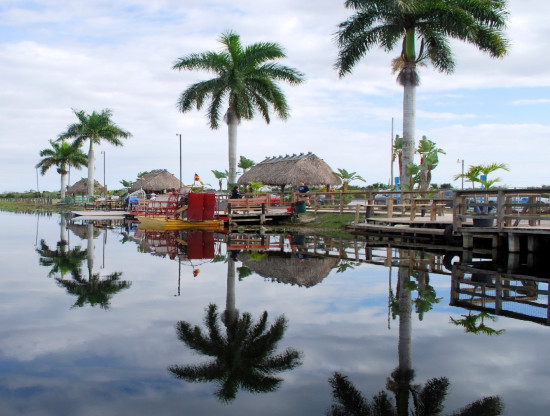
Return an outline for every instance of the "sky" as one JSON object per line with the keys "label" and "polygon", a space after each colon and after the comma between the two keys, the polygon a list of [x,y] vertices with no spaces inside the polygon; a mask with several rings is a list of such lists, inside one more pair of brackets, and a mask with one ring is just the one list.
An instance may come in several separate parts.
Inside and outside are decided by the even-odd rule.
{"label": "sky", "polygon": [[[262,41],[278,42],[288,57],[278,62],[304,72],[306,81],[298,86],[281,85],[290,106],[291,117],[285,122],[274,117],[269,125],[259,117],[239,125],[237,153],[259,163],[267,157],[313,152],[334,170],[340,167],[363,177],[368,184],[391,181],[391,134],[402,134],[402,90],[391,71],[391,61],[399,52],[374,49],[357,64],[352,74],[340,79],[334,67],[338,52],[334,37],[338,24],[352,15],[341,0],[281,0],[274,2],[251,0],[106,0],[72,1],[48,0],[0,0],[0,191],[58,190],[61,181],[54,167],[43,176],[36,171],[40,151],[76,120],[73,110],[98,111],[111,108],[115,124],[133,134],[120,148],[104,143],[96,147],[96,179],[111,189],[121,189],[121,180],[135,180],[139,172],[164,168],[179,177],[181,136],[182,182],[192,183],[195,171],[205,183],[218,187],[212,170],[228,170],[227,127],[222,123],[218,130],[210,130],[204,110],[179,113],[176,104],[180,94],[191,84],[214,76],[205,72],[171,70],[176,60],[193,52],[220,51],[219,35],[230,30],[240,35],[243,46]],[[497,172],[503,186],[516,187],[550,185],[550,170],[546,161],[550,152],[550,70],[545,52],[550,38],[549,3],[532,0],[508,0],[510,14],[506,34],[511,46],[506,57],[494,60],[471,45],[451,42],[457,67],[452,75],[440,74],[431,65],[420,69],[421,83],[417,90],[416,139],[426,136],[445,151],[431,181],[461,187],[461,180],[453,180],[463,166],[494,162],[508,164],[510,171]],[[87,176],[87,170],[71,170],[70,184]]]}

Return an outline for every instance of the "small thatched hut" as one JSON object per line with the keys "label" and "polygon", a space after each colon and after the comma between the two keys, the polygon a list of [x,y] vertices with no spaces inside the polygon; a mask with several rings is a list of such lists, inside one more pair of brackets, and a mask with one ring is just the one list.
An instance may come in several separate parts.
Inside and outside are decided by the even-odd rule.
{"label": "small thatched hut", "polygon": [[130,189],[130,193],[142,189],[148,192],[157,192],[161,193],[171,189],[179,189],[184,185],[175,176],[164,169],[157,169],[159,170],[154,170],[144,175],[134,183]]}
{"label": "small thatched hut", "polygon": [[[87,187],[88,178],[83,178],[71,186],[66,190],[67,195],[87,195],[88,190]],[[94,190],[96,194],[100,195],[104,195],[104,189],[102,185],[96,180],[94,180]]]}
{"label": "small thatched hut", "polygon": [[329,165],[311,152],[306,154],[280,156],[276,157],[269,157],[251,168],[238,179],[238,185],[245,185],[251,182],[261,182],[266,185],[280,186],[282,190],[287,185],[298,186],[302,180],[308,185],[338,185],[342,182],[333,172]]}
{"label": "small thatched hut", "polygon": [[242,260],[243,265],[249,268],[257,274],[265,278],[269,278],[275,281],[282,283],[310,287],[320,283],[330,273],[331,269],[337,267],[339,260],[338,258],[320,257],[314,257],[300,258],[298,254],[294,253],[276,252],[269,252],[267,256],[259,260],[251,260],[245,252],[238,257]]}

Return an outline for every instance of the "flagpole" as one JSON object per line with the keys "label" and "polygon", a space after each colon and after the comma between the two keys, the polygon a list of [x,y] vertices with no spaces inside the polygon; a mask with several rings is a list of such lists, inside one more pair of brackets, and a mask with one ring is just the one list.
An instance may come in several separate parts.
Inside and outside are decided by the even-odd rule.
{"label": "flagpole", "polygon": [[176,134],[176,136],[179,136],[179,148],[180,156],[179,154],[180,160],[179,173],[180,189],[182,185],[182,135],[180,134]]}

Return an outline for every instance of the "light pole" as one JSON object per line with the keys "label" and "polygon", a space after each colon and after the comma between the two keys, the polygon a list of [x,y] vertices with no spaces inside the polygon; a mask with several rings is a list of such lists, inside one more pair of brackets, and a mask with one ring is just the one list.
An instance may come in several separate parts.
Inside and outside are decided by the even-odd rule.
{"label": "light pole", "polygon": [[39,180],[38,182],[39,177],[38,168],[34,168],[36,169],[36,175],[37,187],[37,191],[40,198],[39,184]]}
{"label": "light pole", "polygon": [[106,185],[106,181],[105,168],[106,170],[105,163],[105,151],[101,151],[101,154],[103,154],[103,180],[104,192],[104,196],[105,200],[107,199],[106,194],[107,194]]}
{"label": "light pole", "polygon": [[461,184],[461,188],[463,191],[464,187],[464,159],[457,159],[457,163],[461,163],[462,167]]}
{"label": "light pole", "polygon": [[179,145],[180,157],[179,174],[180,188],[182,184],[182,144],[181,139],[182,141],[182,135],[180,134],[176,134],[176,136],[179,136]]}

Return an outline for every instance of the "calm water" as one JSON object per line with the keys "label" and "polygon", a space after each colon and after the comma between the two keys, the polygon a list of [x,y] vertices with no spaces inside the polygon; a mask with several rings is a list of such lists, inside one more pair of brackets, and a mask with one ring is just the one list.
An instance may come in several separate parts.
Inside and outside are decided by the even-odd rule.
{"label": "calm water", "polygon": [[[398,287],[398,268],[350,261],[354,249],[346,250],[348,259],[322,258],[304,252],[291,254],[294,245],[304,241],[282,238],[282,250],[273,249],[269,256],[250,252],[228,253],[226,243],[212,243],[211,236],[185,236],[179,247],[188,254],[180,263],[173,257],[173,240],[165,250],[166,236],[146,236],[131,230],[126,235],[121,227],[105,229],[75,223],[65,230],[59,216],[35,216],[0,212],[0,271],[0,415],[9,415],[288,415],[324,415],[334,401],[328,380],[336,371],[344,374],[367,399],[386,388],[386,382],[398,365],[408,359],[416,374],[412,383],[423,385],[429,378],[446,376],[451,384],[444,404],[447,413],[485,396],[501,395],[507,415],[548,415],[550,366],[547,354],[550,343],[550,327],[533,322],[500,316],[494,322],[487,318],[484,323],[495,330],[506,330],[500,335],[471,334],[451,322],[471,315],[467,309],[450,306],[451,273],[431,262],[428,290],[421,299],[442,298],[420,317],[414,308],[427,305],[417,299],[426,275],[408,279],[412,307],[409,345],[401,333],[401,344],[410,347],[407,358],[398,356],[401,314],[391,317],[388,294],[395,296],[406,289]],[[219,399],[219,382],[194,382],[176,378],[169,368],[191,366],[199,368],[211,360],[179,339],[175,327],[180,321],[199,326],[207,337],[205,314],[209,304],[215,304],[227,323],[235,306],[240,317],[248,313],[256,323],[267,310],[269,327],[284,313],[288,325],[272,356],[288,351],[300,351],[300,364],[272,375],[283,381],[271,391],[252,376],[245,377],[234,398]],[[306,244],[332,256],[345,251],[339,245],[307,238]],[[225,323],[218,322],[219,333],[225,338]],[[549,290],[546,283],[538,282],[538,289]],[[392,255],[411,256],[394,250]],[[540,297],[532,302],[549,302]],[[399,312],[396,299],[393,312]]]}

